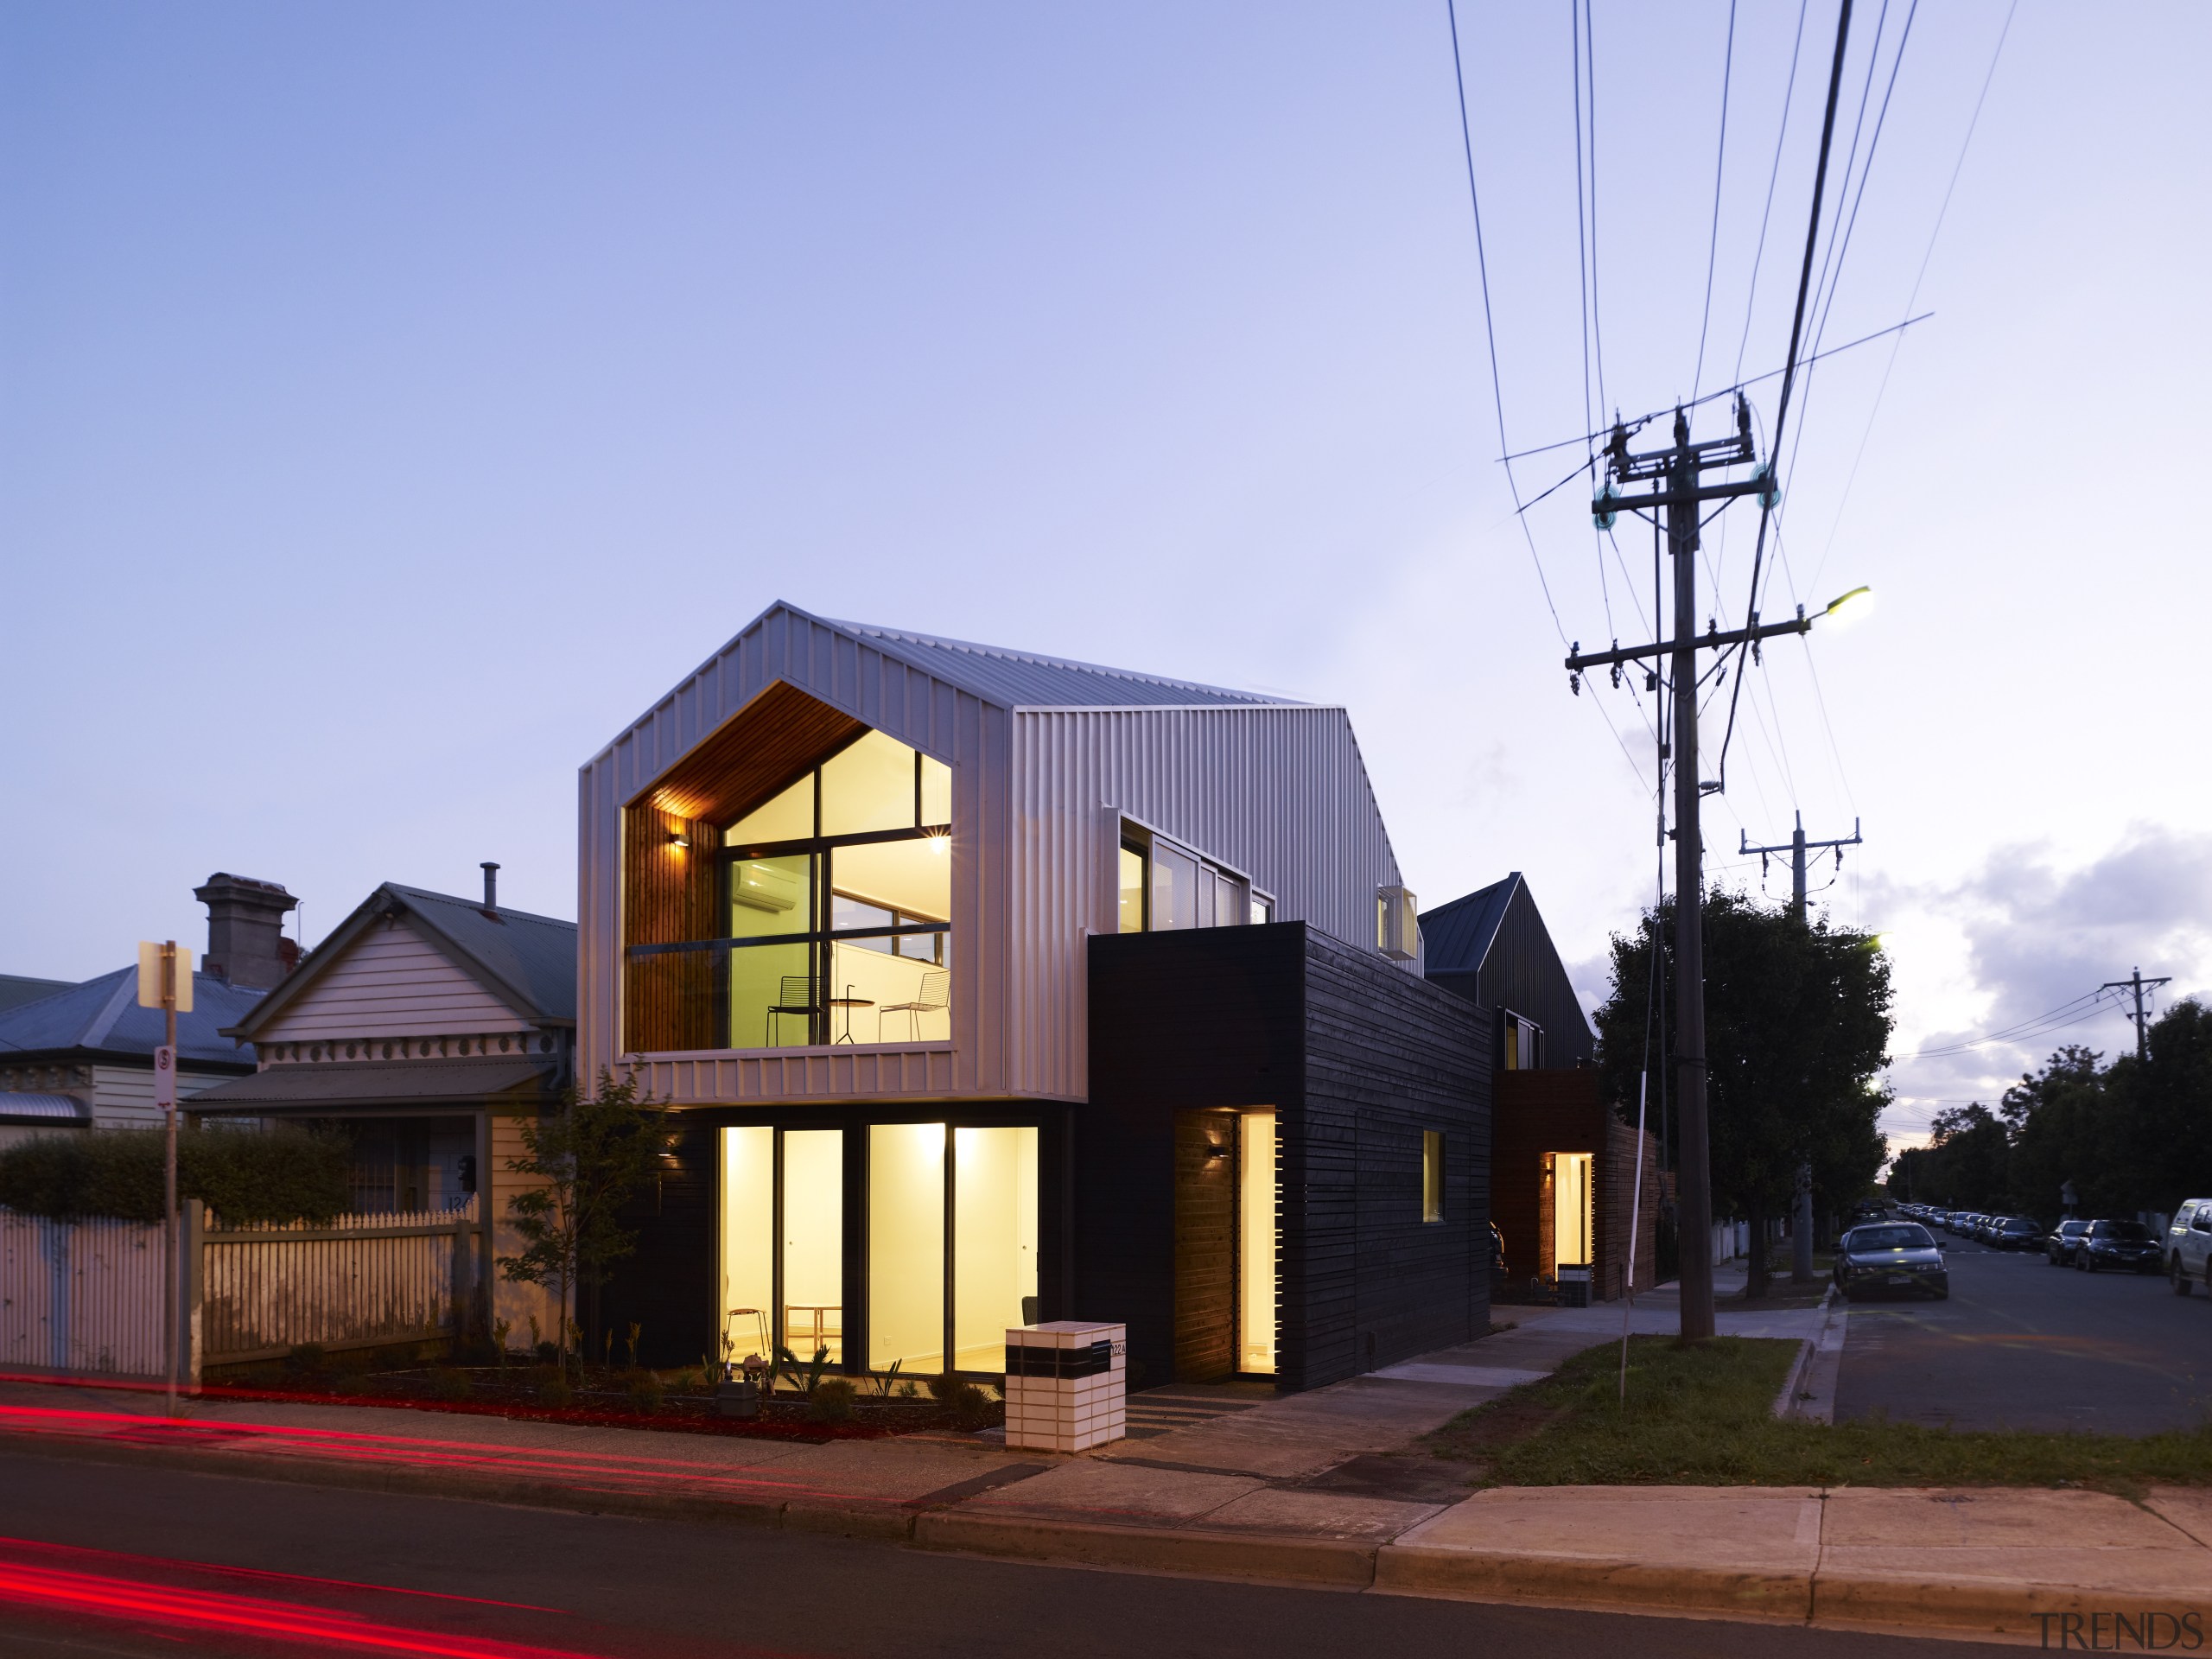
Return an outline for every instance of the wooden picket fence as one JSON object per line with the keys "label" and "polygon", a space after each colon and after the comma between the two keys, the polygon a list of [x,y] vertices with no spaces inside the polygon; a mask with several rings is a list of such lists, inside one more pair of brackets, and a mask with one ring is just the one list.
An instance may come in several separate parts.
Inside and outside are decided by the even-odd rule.
{"label": "wooden picket fence", "polygon": [[[341,1216],[327,1224],[223,1224],[191,1200],[183,1218],[185,1375],[195,1381],[204,1367],[276,1357],[306,1344],[333,1351],[433,1339],[458,1334],[470,1320],[484,1277],[477,1228],[476,1198],[448,1211]],[[163,1311],[168,1278],[162,1226],[105,1219],[54,1221],[0,1210],[0,1363],[50,1370],[156,1377],[166,1373]]]}

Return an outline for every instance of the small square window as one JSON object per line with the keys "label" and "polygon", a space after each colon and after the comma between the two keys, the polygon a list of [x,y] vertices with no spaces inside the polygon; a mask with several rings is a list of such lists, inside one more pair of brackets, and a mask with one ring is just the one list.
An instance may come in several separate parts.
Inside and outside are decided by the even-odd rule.
{"label": "small square window", "polygon": [[1422,1219],[1424,1224],[1438,1224],[1444,1221],[1445,1166],[1445,1135],[1440,1131],[1424,1131],[1422,1137]]}

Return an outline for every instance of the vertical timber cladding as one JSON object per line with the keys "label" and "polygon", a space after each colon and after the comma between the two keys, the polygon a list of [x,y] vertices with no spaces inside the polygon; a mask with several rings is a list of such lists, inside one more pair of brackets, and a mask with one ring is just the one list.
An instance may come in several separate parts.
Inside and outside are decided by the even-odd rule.
{"label": "vertical timber cladding", "polygon": [[[1137,1388],[1178,1375],[1177,1202],[1178,1116],[1272,1106],[1278,1113],[1278,1385],[1287,1391],[1320,1385],[1468,1338],[1488,1319],[1487,1213],[1489,1129],[1487,1034],[1468,1002],[1370,953],[1344,945],[1299,922],[1093,938],[1090,942],[1091,1093],[1077,1120],[1076,1317],[1126,1321]],[[1444,1222],[1421,1221],[1422,1132],[1446,1135],[1446,1191]]]}
{"label": "vertical timber cladding", "polygon": [[774,795],[827,753],[865,732],[864,723],[784,682],[772,684],[665,772],[623,811],[625,1048],[641,1052],[702,1050],[720,1045],[712,994],[718,963],[709,950],[628,957],[628,947],[710,939],[723,931],[717,909],[720,889],[720,829]]}
{"label": "vertical timber cladding", "polygon": [[1179,1381],[1217,1381],[1233,1376],[1236,1364],[1236,1114],[1219,1111],[1178,1111],[1174,1119],[1174,1377]]}

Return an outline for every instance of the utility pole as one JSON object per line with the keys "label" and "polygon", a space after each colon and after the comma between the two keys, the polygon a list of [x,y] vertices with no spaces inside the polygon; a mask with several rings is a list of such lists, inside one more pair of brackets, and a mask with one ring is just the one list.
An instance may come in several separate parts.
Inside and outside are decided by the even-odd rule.
{"label": "utility pole", "polygon": [[1790,842],[1785,845],[1752,847],[1748,843],[1747,834],[1739,831],[1739,853],[1745,855],[1755,852],[1762,856],[1764,872],[1767,855],[1788,851],[1791,856],[1793,880],[1792,912],[1801,921],[1805,918],[1808,895],[1808,853],[1809,849],[1836,849],[1840,865],[1841,848],[1862,843],[1859,821],[1854,819],[1853,833],[1850,837],[1814,841],[1807,838],[1799,812]]}
{"label": "utility pole", "polygon": [[2145,980],[2138,966],[2128,981],[2109,982],[2100,987],[2100,990],[2111,989],[2132,990],[2133,1007],[2131,1018],[2135,1026],[2137,1033],[2137,1057],[2139,1064],[2147,1063],[2147,1014],[2145,1001],[2145,991],[2171,982],[2171,976],[2158,976]]}
{"label": "utility pole", "polygon": [[[1700,803],[1709,787],[1699,779],[1697,652],[1735,646],[1754,651],[1764,638],[1808,632],[1814,622],[1800,606],[1793,620],[1762,626],[1754,613],[1747,627],[1722,633],[1713,622],[1702,636],[1696,632],[1696,562],[1701,509],[1745,496],[1774,497],[1771,467],[1758,467],[1748,478],[1711,484],[1700,482],[1703,473],[1756,463],[1747,402],[1738,393],[1736,432],[1728,438],[1693,444],[1685,410],[1675,410],[1670,448],[1631,454],[1625,426],[1617,421],[1606,448],[1607,478],[1591,509],[1600,529],[1610,529],[1620,512],[1663,512],[1675,577],[1672,641],[1585,654],[1577,642],[1566,661],[1572,689],[1579,692],[1582,673],[1607,666],[1618,685],[1622,664],[1646,658],[1669,658],[1674,702],[1672,749],[1675,790],[1675,1044],[1680,1232],[1681,1336],[1700,1341],[1714,1335],[1710,1161],[1702,949]],[[1617,486],[1643,480],[1655,487],[1624,495]]]}
{"label": "utility pole", "polygon": [[176,1014],[193,1009],[192,952],[172,941],[140,943],[137,992],[139,1006],[162,1009],[165,1039],[154,1056],[154,1103],[163,1112],[167,1285],[163,1325],[167,1365],[167,1407],[169,1416],[176,1416],[183,1344],[189,1335],[183,1324],[184,1266],[178,1226]]}
{"label": "utility pole", "polygon": [[[1810,848],[1834,849],[1840,866],[1842,847],[1861,843],[1859,821],[1855,818],[1852,836],[1808,842],[1799,811],[1789,845],[1751,847],[1746,835],[1739,831],[1739,854],[1758,853],[1761,855],[1764,873],[1768,855],[1787,851],[1790,854],[1793,881],[1791,911],[1801,925],[1806,920],[1808,898],[1808,852]],[[1800,1165],[1795,1179],[1791,1240],[1791,1280],[1794,1284],[1813,1283],[1813,1184],[1809,1163]]]}

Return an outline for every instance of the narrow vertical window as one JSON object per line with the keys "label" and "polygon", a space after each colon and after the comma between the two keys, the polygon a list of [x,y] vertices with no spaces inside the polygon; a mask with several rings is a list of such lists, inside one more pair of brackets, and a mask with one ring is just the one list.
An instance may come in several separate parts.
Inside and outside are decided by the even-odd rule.
{"label": "narrow vertical window", "polygon": [[743,1126],[721,1128],[721,1272],[716,1320],[721,1336],[721,1359],[737,1364],[752,1354],[771,1359],[773,1351],[774,1260],[774,1128],[765,1126]]}
{"label": "narrow vertical window", "polygon": [[1119,849],[1118,871],[1118,931],[1124,933],[1146,931],[1147,890],[1147,855],[1144,849],[1137,843],[1123,841]]}
{"label": "narrow vertical window", "polygon": [[1441,1223],[1445,1218],[1445,1135],[1440,1131],[1424,1131],[1422,1137],[1422,1219],[1424,1224]]}
{"label": "narrow vertical window", "polygon": [[1245,1112],[1239,1117],[1238,1277],[1239,1371],[1267,1375],[1277,1370],[1277,1223],[1276,1219],[1277,1117],[1273,1110]]}
{"label": "narrow vertical window", "polygon": [[783,1344],[804,1360],[824,1350],[832,1366],[843,1363],[843,1134],[842,1130],[791,1130],[783,1134],[783,1212],[781,1331]]}
{"label": "narrow vertical window", "polygon": [[944,1370],[945,1124],[875,1124],[869,1128],[868,1367],[882,1371],[897,1363],[909,1375],[935,1375]]}

